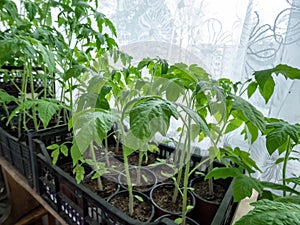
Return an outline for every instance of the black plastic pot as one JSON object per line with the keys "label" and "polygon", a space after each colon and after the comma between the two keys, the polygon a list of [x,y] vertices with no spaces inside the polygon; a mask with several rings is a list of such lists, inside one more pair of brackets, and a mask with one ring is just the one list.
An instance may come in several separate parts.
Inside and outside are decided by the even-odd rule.
{"label": "black plastic pot", "polygon": [[[158,204],[153,197],[155,193],[156,192],[160,189],[165,189],[173,193],[175,186],[173,183],[162,183],[155,186],[154,186],[150,193],[150,198],[152,202],[156,209],[155,218],[157,218],[167,214],[174,216],[179,216],[182,214],[181,210],[179,211],[170,211],[158,205]],[[196,201],[194,196],[188,189],[188,198],[190,199],[190,203],[187,205],[193,205],[191,206],[195,207]],[[171,205],[171,196],[170,198],[166,196],[161,196],[161,198],[165,198],[164,202],[169,202]],[[188,211],[187,214],[188,215],[194,210],[192,209]],[[179,197],[181,196],[179,192],[178,198]]]}
{"label": "black plastic pot", "polygon": [[[217,202],[212,200],[208,200],[199,195],[193,191],[192,191],[196,199],[196,205],[194,210],[192,213],[192,218],[198,222],[203,225],[210,225],[214,219],[215,216],[219,208],[220,208],[221,202]],[[228,190],[232,180],[230,179],[220,179],[212,182],[216,183],[224,188],[225,190]],[[204,176],[200,176],[193,178],[190,182],[190,187],[194,188],[193,187],[193,185],[197,184],[197,182],[203,182],[204,180]],[[227,191],[224,194],[224,198],[225,196]]]}
{"label": "black plastic pot", "polygon": [[[147,223],[151,221],[152,221],[155,213],[155,210],[153,205],[148,196],[141,192],[134,191],[133,193],[135,197],[137,195],[143,198],[143,200],[142,202],[138,202],[140,201],[134,197],[134,210],[139,207],[140,208],[145,208],[145,206],[143,205],[147,204],[151,209],[151,211],[149,212],[145,212],[145,214],[149,215],[147,220],[146,221],[142,221],[140,222]],[[127,190],[122,190],[111,196],[107,201],[110,203],[114,200],[113,199],[117,197],[118,196],[124,197],[127,200],[129,194]],[[120,201],[119,203],[114,206],[118,208],[119,204],[120,205]],[[111,217],[109,216],[111,215],[107,215],[107,218]],[[136,215],[139,216],[141,215]],[[137,218],[136,220],[138,220]]]}

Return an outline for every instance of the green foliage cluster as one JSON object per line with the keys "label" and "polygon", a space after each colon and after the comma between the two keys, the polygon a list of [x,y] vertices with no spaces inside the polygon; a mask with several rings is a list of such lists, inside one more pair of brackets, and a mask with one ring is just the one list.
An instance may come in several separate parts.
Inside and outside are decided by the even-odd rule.
{"label": "green foliage cluster", "polygon": [[[237,148],[234,149],[227,147],[221,149],[222,159],[229,159],[236,167],[229,166],[225,168],[214,168],[205,178],[210,178],[214,177],[215,179],[231,177],[235,178],[233,188],[234,201],[240,201],[246,197],[250,197],[253,189],[259,193],[260,199],[252,205],[256,207],[235,224],[299,224],[299,218],[295,215],[299,214],[299,192],[297,188],[299,184],[299,178],[296,174],[291,177],[287,177],[287,167],[290,162],[295,161],[299,161],[297,146],[299,146],[300,128],[300,124],[291,124],[281,119],[275,118],[264,118],[264,129],[261,129],[261,135],[266,139],[266,148],[270,156],[277,151],[280,158],[277,159],[276,164],[282,164],[282,176],[281,183],[276,183],[258,180],[252,176],[256,172],[262,172],[255,162],[250,158],[249,153],[244,152]],[[257,90],[261,94],[267,103],[272,96],[275,88],[274,75],[278,76],[281,75],[288,79],[300,79],[300,70],[287,65],[280,65],[273,68],[261,71],[256,71],[252,80],[248,80],[247,92],[249,99]]]}
{"label": "green foliage cluster", "polygon": [[[34,124],[33,129],[37,130],[47,127],[51,119],[56,115],[59,122],[66,122],[72,112],[74,91],[78,91],[84,79],[82,75],[90,70],[95,58],[100,58],[106,54],[113,55],[116,60],[120,55],[117,50],[117,44],[114,39],[117,35],[114,25],[105,15],[98,11],[98,1],[82,0],[84,1],[54,0],[47,1],[31,0],[17,1],[9,0],[3,0],[0,4],[0,52],[0,70],[4,83],[12,85],[19,94],[19,98],[14,98],[6,93],[1,96],[1,106],[7,109],[8,126],[13,118],[18,117],[18,132],[20,136],[23,129],[28,130],[28,121],[32,120]],[[12,113],[7,108],[8,104],[17,106]],[[44,89],[40,90],[36,85],[39,81]],[[57,86],[55,91],[53,86]]]}

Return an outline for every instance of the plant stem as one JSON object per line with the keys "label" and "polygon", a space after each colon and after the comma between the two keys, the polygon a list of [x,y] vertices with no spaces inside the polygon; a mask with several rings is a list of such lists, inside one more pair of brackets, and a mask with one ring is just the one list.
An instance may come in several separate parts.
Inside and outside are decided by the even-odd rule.
{"label": "plant stem", "polygon": [[[92,158],[96,166],[96,171],[99,171],[100,169],[97,163],[96,154],[95,156],[94,146],[92,142],[90,144],[90,149],[92,156]],[[103,187],[102,182],[100,177],[98,177],[97,180],[98,187],[101,192],[103,189]]]}
{"label": "plant stem", "polygon": [[[24,67],[24,70],[22,74],[22,84],[21,91],[22,89],[21,94],[21,104],[22,104],[26,101],[27,85],[28,81],[28,77],[26,75],[26,64]],[[20,119],[18,122],[20,129],[21,127],[21,123],[23,122],[23,126],[25,130],[27,130],[26,119],[26,112],[25,114],[26,110],[24,109],[23,108],[22,117],[23,117],[21,121]],[[21,134],[21,129],[20,130],[20,136]]]}
{"label": "plant stem", "polygon": [[[218,147],[218,142],[219,142],[221,137],[223,133],[225,128],[226,128],[227,123],[225,122],[224,123],[216,139],[216,140],[215,142],[212,138],[211,140],[215,149],[219,148]],[[209,193],[211,196],[215,196],[214,195],[213,178],[209,178],[208,181],[209,189]],[[213,168],[213,159],[210,159],[210,163],[208,168],[208,172],[210,172]],[[227,120],[227,118],[225,118],[225,121],[228,121]],[[232,111],[230,111],[229,116],[231,112]]]}
{"label": "plant stem", "polygon": [[[187,129],[187,135],[186,139],[187,141],[187,145],[185,145],[187,149],[185,149],[187,153],[186,157],[187,157],[188,160],[185,161],[187,161],[185,167],[184,175],[183,194],[182,199],[183,197],[182,206],[182,224],[186,224],[186,218],[187,210],[188,187],[189,173],[190,167],[191,149],[191,138],[190,129]],[[190,127],[191,123],[191,119],[189,116],[188,121],[188,127]]]}
{"label": "plant stem", "polygon": [[108,143],[107,138],[106,136],[104,140],[105,144],[105,152],[106,166],[109,167],[110,167],[110,164],[108,154]]}
{"label": "plant stem", "polygon": [[[29,75],[30,80],[31,96],[32,100],[36,99],[35,98],[34,80],[33,77],[32,70],[31,66],[28,66],[27,71]],[[36,106],[33,106],[32,109],[32,117],[34,125],[35,130],[37,131],[38,129],[37,117],[36,112]]]}
{"label": "plant stem", "polygon": [[141,183],[141,169],[143,158],[143,151],[139,151],[138,155],[139,154],[138,164],[137,171],[137,184],[140,185]]}
{"label": "plant stem", "polygon": [[[211,178],[208,179],[209,188],[209,192],[211,196],[214,196],[214,192],[213,179]],[[213,168],[213,160],[211,160],[209,167],[209,171],[211,171]]]}
{"label": "plant stem", "polygon": [[[287,150],[286,150],[284,159],[283,163],[282,176],[282,180],[283,186],[286,186],[286,174],[287,166],[290,154],[292,149],[291,148],[291,141],[289,136],[288,139]],[[283,196],[286,196],[286,191],[284,188],[283,192]]]}
{"label": "plant stem", "polygon": [[[133,214],[133,200],[134,198],[133,193],[133,189],[131,181],[130,173],[129,168],[128,155],[126,153],[125,147],[124,145],[123,153],[124,163],[126,179],[128,191],[129,197],[129,206],[128,204],[129,210],[129,215],[132,216]],[[122,125],[122,119],[117,123],[119,124],[118,127],[120,127],[121,137],[121,138],[125,138],[125,134],[124,127]]]}
{"label": "plant stem", "polygon": [[[179,168],[177,176],[176,182],[179,186],[181,179],[182,175],[182,171],[185,157],[185,153],[184,150],[185,150],[184,148],[181,152],[180,157]],[[179,190],[178,189],[175,184],[175,187],[174,192],[172,198],[172,202],[175,203],[178,197]],[[187,141],[187,137],[184,142],[184,146],[186,146]],[[179,147],[177,148],[180,149],[180,141],[178,144]],[[183,133],[183,131],[181,134],[182,137]],[[188,159],[187,161],[189,161]]]}
{"label": "plant stem", "polygon": [[134,199],[133,193],[133,189],[131,181],[130,173],[129,168],[129,164],[127,156],[124,157],[124,162],[126,178],[127,186],[129,194],[129,215],[132,216],[133,214],[133,197]]}

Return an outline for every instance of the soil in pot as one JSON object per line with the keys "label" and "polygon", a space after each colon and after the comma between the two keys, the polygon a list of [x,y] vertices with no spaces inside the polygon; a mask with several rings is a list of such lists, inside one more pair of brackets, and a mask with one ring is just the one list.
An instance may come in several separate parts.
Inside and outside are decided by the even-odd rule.
{"label": "soil in pot", "polygon": [[226,193],[228,186],[227,188],[222,184],[217,181],[213,182],[214,191],[214,195],[211,195],[209,191],[209,187],[208,180],[204,181],[204,177],[200,176],[202,177],[197,177],[192,180],[190,184],[190,185],[193,189],[194,194],[196,198],[196,206],[194,212],[193,210],[192,218],[194,219],[201,224],[206,225],[210,225],[223,199]]}
{"label": "soil in pot", "polygon": [[109,177],[103,177],[103,176],[100,178],[103,186],[103,190],[100,190],[98,186],[97,179],[91,179],[91,178],[84,180],[82,184],[98,195],[104,199],[106,199],[115,193],[119,190],[119,187],[118,182],[117,184],[112,176],[111,180]]}
{"label": "soil in pot", "polygon": [[[156,161],[156,157],[154,153],[148,152],[147,154],[147,158],[146,156],[143,156],[143,161],[141,166],[147,166],[155,162]],[[132,153],[132,154],[128,156],[128,160],[129,164],[134,166],[138,166],[139,160],[139,153],[137,152],[136,152]]]}
{"label": "soil in pot", "polygon": [[[182,209],[182,198],[180,194],[178,196],[176,201],[172,203],[172,199],[175,187],[173,183],[162,183],[157,185],[151,190],[150,194],[150,198],[153,203],[156,207],[156,217],[158,217],[162,216],[166,214],[177,215],[181,215]],[[193,195],[188,190],[188,194],[187,205],[190,205],[195,206],[195,199]],[[188,214],[190,213],[189,211]]]}
{"label": "soil in pot", "polygon": [[108,202],[126,214],[134,219],[138,220],[142,222],[148,222],[152,220],[154,215],[154,207],[149,199],[145,194],[138,192],[134,192],[133,194],[139,196],[143,198],[142,202],[136,198],[134,198],[133,208],[134,210],[133,215],[129,215],[129,201],[128,192],[126,189],[115,194],[108,199]]}
{"label": "soil in pot", "polygon": [[114,156],[118,158],[122,158],[123,156],[123,150],[122,145],[119,144],[119,146],[114,145],[110,145],[108,148],[109,152]]}
{"label": "soil in pot", "polygon": [[[150,170],[142,167],[141,169],[140,167],[140,179],[138,179],[138,168],[136,167],[131,167],[129,170],[130,174],[131,182],[134,190],[142,192],[149,192],[152,188],[157,182],[157,180],[155,174]],[[123,171],[119,176],[119,182],[123,188],[127,188],[127,184],[126,180],[125,171]]]}

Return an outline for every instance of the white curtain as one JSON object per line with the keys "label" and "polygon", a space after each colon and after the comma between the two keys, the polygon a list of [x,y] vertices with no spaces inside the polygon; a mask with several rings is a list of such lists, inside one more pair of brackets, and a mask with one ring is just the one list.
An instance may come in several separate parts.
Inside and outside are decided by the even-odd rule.
{"label": "white curtain", "polygon": [[[228,77],[235,81],[248,79],[255,70],[267,69],[281,63],[300,68],[300,0],[207,0],[102,0],[99,9],[111,19],[117,28],[119,46],[134,57],[137,62],[144,57],[159,57],[167,59],[171,62],[197,63],[207,69],[215,78]],[[250,100],[267,116],[282,118],[293,123],[300,122],[300,90],[298,81],[287,81],[282,77],[277,77],[276,82],[276,89],[273,97],[270,102],[266,105],[261,97],[257,95]],[[233,145],[237,144],[251,151],[252,156],[265,171],[258,175],[261,179],[270,180],[279,180],[281,176],[281,166],[274,163],[279,156],[275,154],[270,157],[265,150],[263,137],[259,139],[255,144],[249,147],[234,134],[227,137],[227,142]]]}

